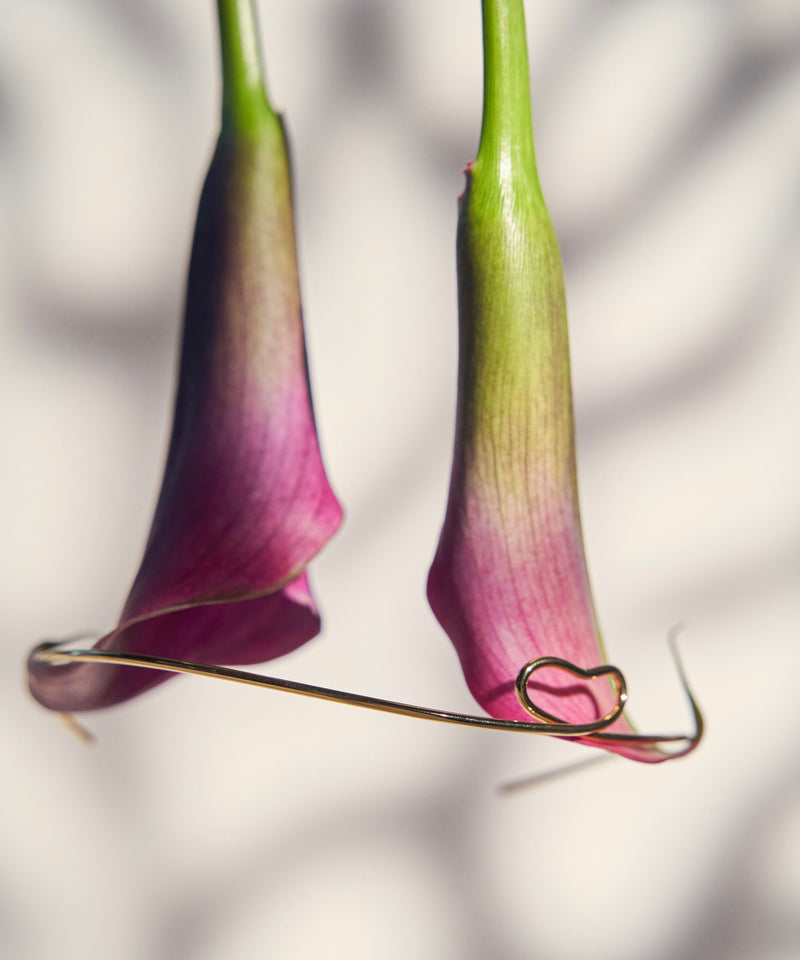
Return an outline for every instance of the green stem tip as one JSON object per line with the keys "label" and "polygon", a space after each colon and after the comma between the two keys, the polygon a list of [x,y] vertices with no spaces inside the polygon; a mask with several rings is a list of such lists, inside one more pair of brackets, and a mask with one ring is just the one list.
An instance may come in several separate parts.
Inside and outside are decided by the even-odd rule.
{"label": "green stem tip", "polygon": [[266,117],[275,117],[275,113],[268,99],[263,78],[262,58],[258,35],[258,27],[253,0],[217,0],[223,79],[223,127],[232,127],[241,132],[256,132]]}
{"label": "green stem tip", "polygon": [[532,177],[534,186],[538,189],[531,116],[528,58],[523,0],[482,0],[484,59],[484,98],[481,136],[475,167],[491,166],[502,175]]}

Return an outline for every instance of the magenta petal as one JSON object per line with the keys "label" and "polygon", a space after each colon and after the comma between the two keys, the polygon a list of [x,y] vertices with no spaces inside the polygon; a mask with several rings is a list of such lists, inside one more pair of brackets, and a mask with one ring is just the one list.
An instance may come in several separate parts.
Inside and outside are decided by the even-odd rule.
{"label": "magenta petal", "polygon": [[[545,656],[557,656],[587,670],[605,661],[598,637],[584,562],[577,510],[569,497],[554,501],[542,496],[542,486],[537,481],[545,472],[533,457],[528,460],[522,447],[516,469],[505,476],[528,478],[527,499],[514,501],[500,473],[494,473],[493,482],[477,487],[467,479],[469,472],[456,455],[447,514],[428,582],[428,596],[433,610],[459,654],[467,684],[476,699],[490,715],[504,719],[531,720],[518,701],[514,686],[517,675],[526,662]],[[608,713],[614,702],[613,690],[606,678],[586,682],[560,670],[544,667],[529,683],[530,696],[538,706],[568,723],[591,722]],[[618,752],[650,755],[652,751],[618,745]],[[613,732],[632,732],[624,718],[613,725]],[[459,436],[457,452],[469,439]]]}
{"label": "magenta petal", "polygon": [[[295,251],[290,182],[282,125],[268,118],[258,137],[222,133],[202,194],[191,261],[175,417],[163,484],[142,563],[116,629],[97,644],[98,648],[229,664],[259,663],[291,651],[318,633],[321,622],[304,573],[307,564],[339,527],[343,513],[326,479],[316,433],[309,389]],[[170,676],[134,668],[89,664],[62,666],[30,663],[31,692],[46,706],[63,711],[89,710],[121,702]]]}
{"label": "magenta petal", "polygon": [[[545,656],[557,656],[586,669],[603,662],[594,627],[591,600],[584,567],[578,526],[554,529],[559,517],[543,509],[504,511],[497,491],[486,489],[478,497],[461,488],[454,476],[448,512],[428,582],[428,594],[433,610],[457,649],[471,692],[490,714],[509,719],[530,719],[516,697],[514,685],[518,672],[528,661]],[[536,704],[569,723],[586,723],[604,715],[612,705],[612,691],[606,680],[589,685],[559,670],[547,668],[537,672],[529,687]],[[538,491],[530,489],[531,507]]]}
{"label": "magenta petal", "polygon": [[[467,683],[475,699],[492,716],[503,719],[530,721],[532,717],[520,706],[514,687],[517,674],[526,663],[539,657],[557,656],[587,670],[606,662],[595,627],[578,526],[553,532],[552,537],[543,537],[541,527],[505,525],[498,509],[494,528],[476,518],[493,514],[490,498],[468,496],[454,479],[447,516],[428,582],[428,597],[434,613],[456,648]],[[528,684],[529,694],[538,707],[569,723],[589,723],[608,713],[615,703],[614,690],[604,677],[588,682],[558,669],[542,668]],[[577,742],[600,746],[632,759],[656,763],[670,757],[654,745],[580,738]],[[634,732],[623,716],[603,732],[622,734]],[[556,517],[539,516],[538,523],[552,524]]]}

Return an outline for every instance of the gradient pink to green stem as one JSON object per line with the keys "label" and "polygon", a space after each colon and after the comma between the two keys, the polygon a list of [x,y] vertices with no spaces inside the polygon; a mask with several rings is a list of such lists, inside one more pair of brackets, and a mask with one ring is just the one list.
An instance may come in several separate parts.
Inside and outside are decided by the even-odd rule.
{"label": "gradient pink to green stem", "polygon": [[[466,187],[460,201],[457,247],[460,346],[456,434],[448,505],[438,548],[429,574],[428,595],[433,611],[456,647],[470,690],[489,715],[508,719],[529,719],[515,696],[514,683],[519,670],[531,659],[553,655],[587,669],[605,662],[586,569],[578,500],[566,306],[560,252],[538,181],[532,131],[523,0],[484,0],[484,111],[478,154],[466,172]],[[614,701],[607,680],[582,681],[561,670],[542,670],[530,685],[536,704],[569,723],[587,722],[605,714]],[[652,745],[584,740],[636,759],[655,761],[668,757]],[[623,717],[608,729],[618,734],[632,731]]]}
{"label": "gradient pink to green stem", "polygon": [[[291,182],[283,124],[266,99],[252,0],[218,0],[223,82],[222,129],[201,197],[190,265],[174,422],[163,483],[142,563],[116,629],[97,643],[98,648],[230,664],[258,663],[287,653],[319,633],[320,618],[308,584],[306,566],[337,529],[343,514],[326,478],[318,444],[309,389],[293,224]],[[32,693],[46,706],[63,711],[89,710],[123,701],[169,677],[161,672],[82,664],[60,667],[30,662]]]}

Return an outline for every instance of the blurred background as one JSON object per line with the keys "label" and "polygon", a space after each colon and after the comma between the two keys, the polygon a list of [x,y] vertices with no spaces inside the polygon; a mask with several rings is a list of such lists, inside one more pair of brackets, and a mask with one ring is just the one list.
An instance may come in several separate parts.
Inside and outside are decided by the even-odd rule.
{"label": "blurred background", "polygon": [[[219,99],[214,5],[208,0],[0,0],[0,392],[2,396],[0,730],[0,956],[14,960],[233,960],[346,955],[351,960],[791,960],[800,955],[800,460],[797,419],[800,371],[800,5],[792,0],[529,0],[527,8],[535,130],[542,183],[565,255],[578,423],[578,461],[589,565],[610,657],[628,675],[632,717],[647,731],[689,730],[691,719],[664,641],[668,628],[683,619],[683,658],[708,719],[707,740],[691,758],[651,768],[614,758],[555,780],[546,776],[596,753],[567,743],[441,727],[197,679],[179,678],[119,708],[83,718],[99,741],[87,749],[27,696],[23,662],[37,640],[113,626],[141,555],[168,441],[177,336],[195,207],[216,134]],[[259,0],[269,86],[292,136],[308,348],[323,454],[348,521],[310,570],[326,626],[322,636],[265,672],[449,709],[475,710],[449,643],[427,607],[423,587],[445,507],[455,400],[456,340],[454,237],[461,170],[477,149],[482,75],[478,0]],[[498,784],[528,778],[528,788],[501,794]]]}

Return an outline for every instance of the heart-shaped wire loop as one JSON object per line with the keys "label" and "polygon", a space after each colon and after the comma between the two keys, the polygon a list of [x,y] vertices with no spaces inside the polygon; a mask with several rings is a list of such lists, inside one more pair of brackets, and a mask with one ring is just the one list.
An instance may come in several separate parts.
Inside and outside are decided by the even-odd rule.
{"label": "heart-shaped wire loop", "polygon": [[[577,727],[583,733],[602,730],[611,724],[621,715],[628,698],[625,679],[621,671],[613,665],[603,665],[588,669],[583,669],[568,661],[557,657],[547,656],[530,661],[520,670],[515,683],[516,694],[519,702],[526,711],[538,720],[548,723],[563,724],[565,735],[574,734]],[[614,708],[604,716],[593,722],[578,724],[573,724],[546,711],[532,701],[528,688],[529,679],[536,671],[546,667],[558,669],[582,680],[593,680],[603,676],[610,676],[616,688],[616,700]]]}

